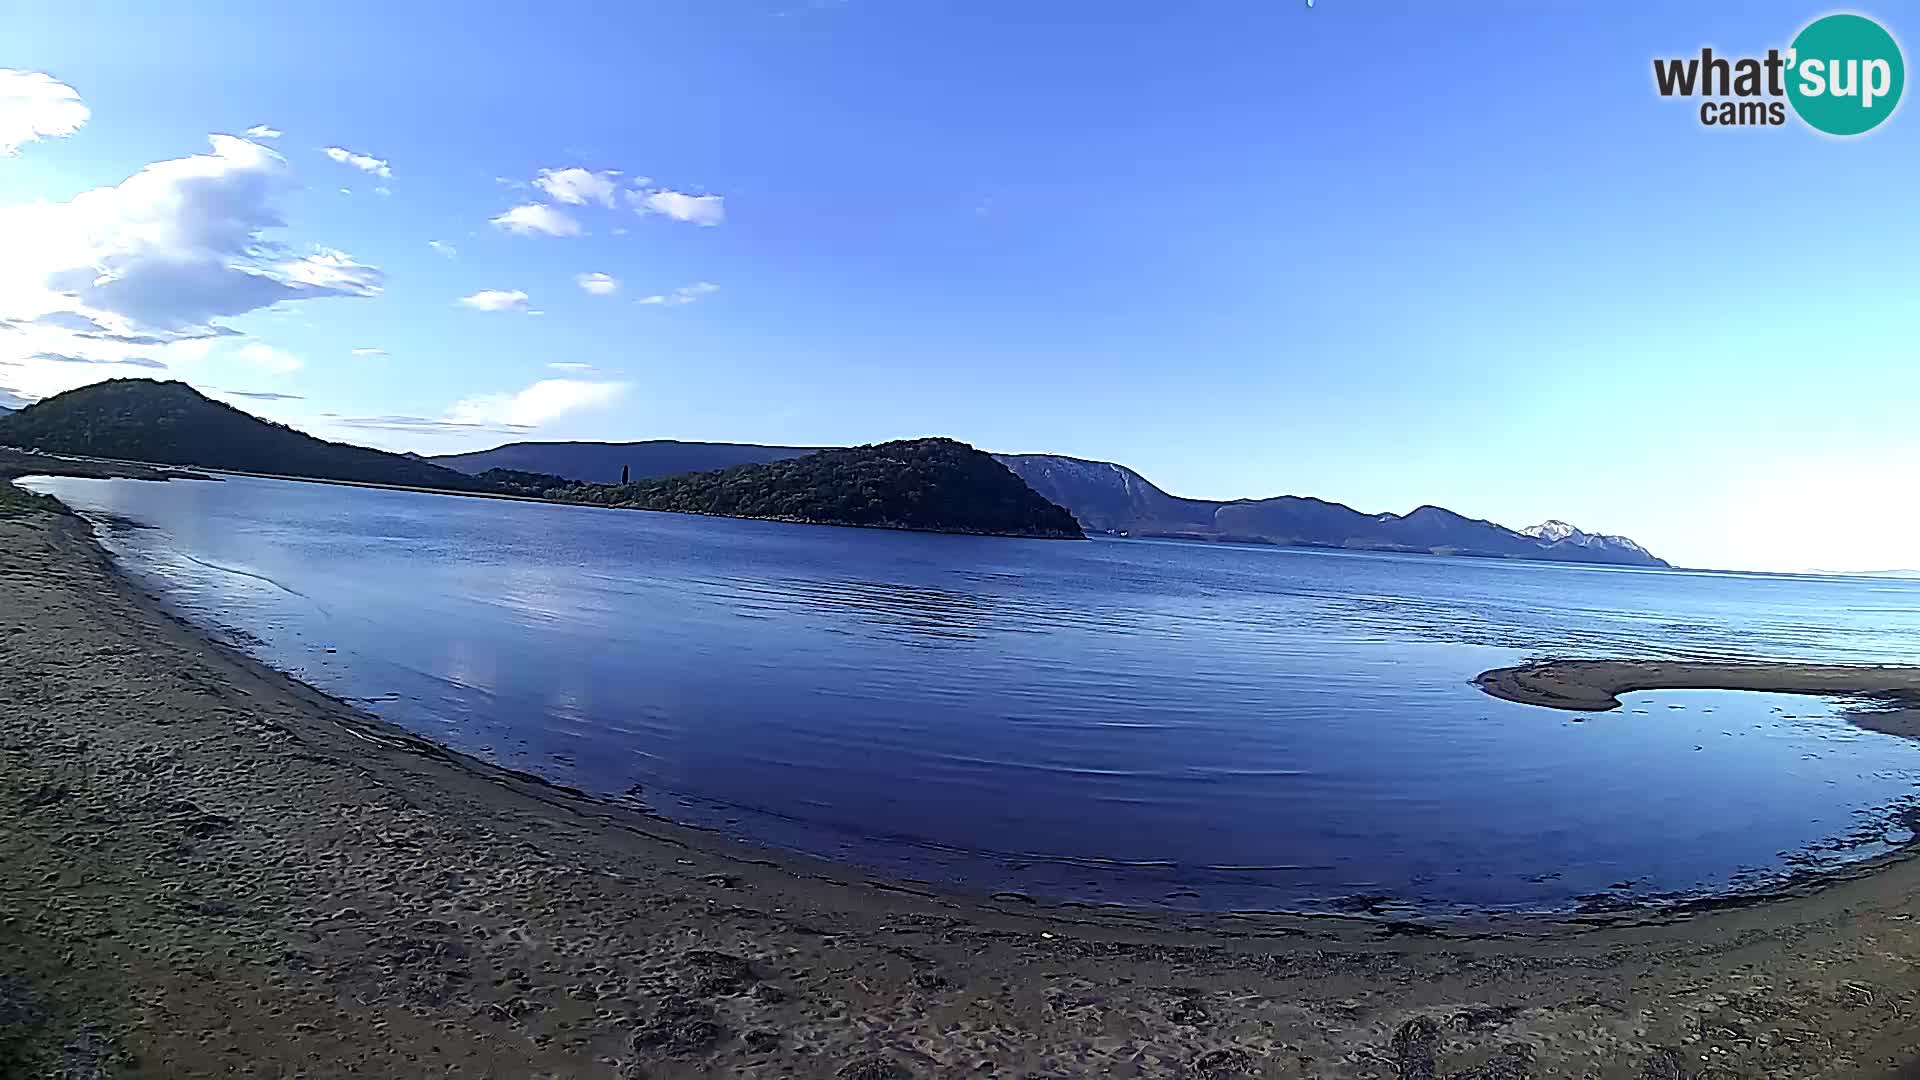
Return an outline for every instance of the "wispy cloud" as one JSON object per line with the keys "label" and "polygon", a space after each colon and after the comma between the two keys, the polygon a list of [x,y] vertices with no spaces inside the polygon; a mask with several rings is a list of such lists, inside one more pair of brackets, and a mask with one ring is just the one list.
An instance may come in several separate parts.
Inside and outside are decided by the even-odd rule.
{"label": "wispy cloud", "polygon": [[41,398],[104,379],[160,372],[200,361],[224,339],[219,337],[164,339],[148,347],[138,347],[113,339],[114,335],[97,335],[75,332],[78,324],[64,318],[46,321],[0,319],[0,381],[22,397]]}
{"label": "wispy cloud", "polygon": [[532,183],[556,202],[572,205],[584,205],[590,201],[610,208],[614,205],[619,173],[614,171],[592,171],[577,167],[557,169],[542,169]]}
{"label": "wispy cloud", "polygon": [[637,213],[662,215],[672,219],[705,227],[721,225],[725,218],[724,197],[719,195],[694,195],[667,189],[637,189],[626,194]]}
{"label": "wispy cloud", "polygon": [[582,232],[578,222],[564,212],[545,204],[530,203],[515,207],[492,219],[491,224],[516,234],[527,235],[538,233],[559,237],[577,236]]}
{"label": "wispy cloud", "polygon": [[324,148],[324,154],[333,161],[351,166],[384,179],[391,178],[392,174],[387,160],[356,152],[337,146]]}
{"label": "wispy cloud", "polygon": [[497,425],[491,425],[406,415],[382,415],[363,417],[333,417],[332,422],[340,426],[351,429],[396,432],[414,434],[438,434],[484,432],[515,434],[525,432],[528,428]]}
{"label": "wispy cloud", "polygon": [[310,255],[280,263],[278,267],[287,280],[304,286],[359,295],[369,295],[378,291],[379,271],[356,261],[344,252],[328,248],[316,248]]}
{"label": "wispy cloud", "polygon": [[351,350],[351,355],[364,358],[382,358],[389,355],[386,350],[374,347],[358,347]]}
{"label": "wispy cloud", "polygon": [[640,298],[637,302],[644,305],[659,305],[676,306],[690,304],[719,290],[719,286],[711,282],[702,281],[678,288],[667,294],[655,294]]}
{"label": "wispy cloud", "polygon": [[67,330],[82,334],[96,334],[105,332],[105,327],[94,318],[77,312],[67,311],[54,311],[42,314],[31,320],[34,324]]}
{"label": "wispy cloud", "polygon": [[581,274],[576,277],[576,282],[581,289],[595,296],[608,296],[617,292],[621,286],[618,280],[606,273],[595,272]]}
{"label": "wispy cloud", "polygon": [[63,138],[73,134],[88,122],[90,111],[75,89],[44,73],[0,68],[0,156],[13,156],[24,145],[46,138]]}
{"label": "wispy cloud", "polygon": [[304,361],[296,355],[261,342],[250,342],[234,352],[235,358],[275,375],[287,375],[304,367]]}
{"label": "wispy cloud", "polygon": [[473,309],[483,311],[525,311],[529,294],[519,290],[482,290],[460,299],[459,303]]}
{"label": "wispy cloud", "polygon": [[517,392],[475,396],[458,401],[449,412],[448,419],[461,423],[506,425],[520,427],[535,427],[572,412],[608,405],[622,397],[627,389],[626,383],[563,379],[546,379],[534,383]]}
{"label": "wispy cloud", "polygon": [[545,366],[552,370],[580,373],[589,373],[597,370],[593,365],[579,362],[550,362]]}
{"label": "wispy cloud", "polygon": [[249,128],[245,132],[246,136],[253,139],[277,139],[284,133],[270,126],[262,124]]}
{"label": "wispy cloud", "polygon": [[437,240],[429,240],[426,245],[447,259],[458,259],[458,251],[455,246],[450,243]]}
{"label": "wispy cloud", "polygon": [[221,390],[216,392],[229,396],[253,400],[274,401],[297,400],[305,400],[303,395],[272,392],[257,392],[230,390]]}
{"label": "wispy cloud", "polygon": [[620,399],[628,390],[626,383],[572,379],[545,379],[517,391],[474,396],[457,401],[444,416],[392,415],[335,418],[333,422],[344,428],[424,435],[444,435],[483,432],[520,434],[532,431],[541,425],[577,411],[603,407]]}
{"label": "wispy cloud", "polygon": [[115,359],[42,351],[32,355],[32,359],[49,362],[72,364],[116,366],[128,366],[152,369],[165,369],[167,365],[159,361],[146,357],[124,357]]}

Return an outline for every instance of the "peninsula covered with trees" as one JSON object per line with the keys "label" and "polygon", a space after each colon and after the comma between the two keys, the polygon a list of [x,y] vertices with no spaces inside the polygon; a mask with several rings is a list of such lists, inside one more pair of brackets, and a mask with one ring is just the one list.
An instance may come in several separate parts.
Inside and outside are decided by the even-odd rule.
{"label": "peninsula covered with trees", "polygon": [[[576,504],[825,524],[1044,538],[1084,538],[1072,514],[1042,497],[995,457],[952,439],[930,438],[826,450],[778,461],[615,484],[584,484],[554,475],[499,467],[472,476],[411,456],[319,439],[206,397],[184,383],[133,379],[94,383],[0,417],[0,446],[60,455],[478,495],[510,496]],[[44,472],[71,472],[48,457]]]}

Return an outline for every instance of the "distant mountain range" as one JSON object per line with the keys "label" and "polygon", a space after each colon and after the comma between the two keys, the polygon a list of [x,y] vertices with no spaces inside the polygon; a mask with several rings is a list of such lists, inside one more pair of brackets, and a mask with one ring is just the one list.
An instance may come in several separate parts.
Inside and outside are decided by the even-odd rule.
{"label": "distant mountain range", "polygon": [[932,439],[841,449],[659,440],[630,443],[529,442],[430,459],[321,440],[204,397],[183,383],[129,379],[93,384],[0,416],[0,444],[64,454],[458,492],[519,495],[565,502],[820,522],[1023,535],[1065,535],[1072,526],[1052,511],[1061,507],[1088,531],[1118,535],[1659,567],[1668,565],[1627,537],[1585,532],[1557,519],[1518,531],[1431,505],[1401,514],[1366,514],[1339,503],[1299,496],[1219,501],[1172,497],[1131,470],[1113,463],[1042,454],[985,455],[953,440]]}
{"label": "distant mountain range", "polygon": [[1069,509],[1087,530],[1116,534],[1276,544],[1280,545],[1663,567],[1669,565],[1626,537],[1589,534],[1557,520],[1518,531],[1431,505],[1404,514],[1366,514],[1339,503],[1309,497],[1287,496],[1256,500],[1219,501],[1187,499],[1169,495],[1128,468],[1113,463],[1042,454],[997,455],[1041,495]]}
{"label": "distant mountain range", "polygon": [[[1364,514],[1345,505],[1309,497],[1287,496],[1259,500],[1201,501],[1169,495],[1130,469],[1114,463],[1043,454],[994,455],[1040,495],[1071,512],[1086,530],[1108,534],[1555,561],[1662,567],[1669,565],[1627,537],[1588,533],[1555,519],[1521,531],[1425,505],[1407,514]],[[749,444],[655,441],[636,443],[512,443],[487,451],[429,459],[456,468],[506,467],[594,482],[617,480],[623,464],[635,479],[673,474],[686,461],[773,463],[809,452],[803,448]]]}

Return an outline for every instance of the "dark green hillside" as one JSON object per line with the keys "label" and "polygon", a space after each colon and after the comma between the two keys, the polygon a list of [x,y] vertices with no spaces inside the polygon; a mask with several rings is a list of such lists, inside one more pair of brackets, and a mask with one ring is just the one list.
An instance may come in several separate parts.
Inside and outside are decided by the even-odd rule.
{"label": "dark green hillside", "polygon": [[492,468],[476,475],[474,479],[480,482],[487,490],[499,493],[536,498],[548,498],[554,490],[571,486],[571,482],[564,477],[550,474],[529,472],[500,468]]}
{"label": "dark green hillside", "polygon": [[635,480],[718,470],[746,464],[757,464],[803,456],[826,448],[654,440],[622,443],[566,442],[522,442],[506,444],[493,449],[428,458],[434,463],[475,476],[498,470],[517,472],[555,474],[577,483],[610,484],[622,481],[623,469]]}
{"label": "dark green hillside", "polygon": [[134,379],[103,382],[67,392],[0,418],[0,444],[47,453],[480,494],[507,494],[584,504],[795,521],[951,532],[1083,538],[1071,514],[1041,497],[993,457],[950,439],[927,439],[827,451],[781,461],[647,480],[627,485],[581,485],[555,475],[495,467],[473,477],[411,456],[328,442],[207,398],[183,383]]}
{"label": "dark green hillside", "polygon": [[324,441],[207,398],[183,383],[129,378],[93,384],[52,397],[0,418],[0,444],[55,453],[321,479],[464,491],[493,491],[487,482],[413,458],[362,447]]}
{"label": "dark green hillside", "polygon": [[597,505],[818,523],[1038,537],[1083,538],[1073,515],[1041,497],[990,455],[948,438],[926,438],[819,452],[785,460],[618,485],[576,486],[548,493],[550,497]]}

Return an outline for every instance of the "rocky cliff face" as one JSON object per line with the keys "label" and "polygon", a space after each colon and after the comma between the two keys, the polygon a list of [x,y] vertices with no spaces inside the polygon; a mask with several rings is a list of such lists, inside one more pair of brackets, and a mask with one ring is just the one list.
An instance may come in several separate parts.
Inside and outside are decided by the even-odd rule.
{"label": "rocky cliff face", "polygon": [[1129,532],[1147,529],[1165,532],[1213,528],[1218,503],[1172,497],[1124,466],[1055,455],[1031,454],[994,456],[1043,497],[1072,511],[1083,527],[1104,532]]}

